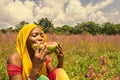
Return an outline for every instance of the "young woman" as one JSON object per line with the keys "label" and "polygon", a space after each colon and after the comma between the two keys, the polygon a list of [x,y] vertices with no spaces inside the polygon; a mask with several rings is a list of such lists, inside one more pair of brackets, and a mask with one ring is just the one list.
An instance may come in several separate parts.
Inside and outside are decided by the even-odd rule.
{"label": "young woman", "polygon": [[[42,30],[41,27],[35,24],[26,24],[19,32],[17,38],[16,44],[16,48],[17,52],[16,52],[9,57],[7,63],[7,70],[9,77],[10,80],[39,80],[37,79],[44,80],[69,80],[68,76],[67,75],[63,69],[62,70],[63,65],[63,61],[64,55],[63,51],[59,43],[57,49],[55,52],[55,55],[56,53],[58,59],[58,63],[57,67],[54,68],[51,63],[51,59],[48,55],[47,52],[47,48],[45,44],[43,43],[47,42],[46,36]],[[33,50],[32,46],[33,44],[37,44],[37,49],[35,50]],[[40,50],[39,48],[40,44],[44,44],[43,48]]]}

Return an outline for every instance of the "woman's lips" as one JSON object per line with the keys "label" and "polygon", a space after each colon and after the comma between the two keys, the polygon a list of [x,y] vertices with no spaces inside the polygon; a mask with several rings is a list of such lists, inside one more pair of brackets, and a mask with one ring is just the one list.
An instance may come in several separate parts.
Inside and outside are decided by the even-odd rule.
{"label": "woman's lips", "polygon": [[38,44],[37,43],[39,44],[43,44],[45,42],[41,41],[39,41],[34,44]]}

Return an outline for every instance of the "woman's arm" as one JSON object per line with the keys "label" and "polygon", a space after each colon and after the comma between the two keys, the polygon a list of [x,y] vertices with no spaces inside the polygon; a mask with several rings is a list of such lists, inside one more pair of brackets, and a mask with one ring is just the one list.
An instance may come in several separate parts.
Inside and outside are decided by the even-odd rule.
{"label": "woman's arm", "polygon": [[64,54],[63,50],[59,43],[58,44],[58,48],[57,46],[58,50],[55,51],[56,55],[57,55],[58,63],[57,68],[62,68],[63,66]]}
{"label": "woman's arm", "polygon": [[[16,66],[20,68],[21,68],[22,64],[21,66],[21,61],[20,57],[18,53],[16,53],[12,54],[9,58],[8,57],[7,64],[11,64]],[[18,75],[10,76],[9,75],[9,80],[22,80],[22,78],[21,74],[16,74]]]}
{"label": "woman's arm", "polygon": [[[59,49],[55,51],[56,56],[57,54],[58,63],[56,67],[57,68],[62,68],[63,66],[64,55],[63,50],[60,45],[59,43],[57,48]],[[47,65],[47,67],[48,73],[49,73],[55,69],[54,65],[53,67],[51,60]],[[48,58],[50,57],[45,57]]]}
{"label": "woman's arm", "polygon": [[[44,56],[45,58],[46,48],[45,46],[40,52],[39,49],[36,50],[35,55],[32,61],[33,65],[31,66],[33,66],[31,70],[30,75],[27,77],[31,80],[37,80],[38,73],[40,70],[42,66],[44,61],[45,61]],[[11,55],[7,60],[7,64],[11,64],[17,66],[17,67],[22,68],[22,65],[21,58],[18,53],[15,53]],[[22,80],[22,74],[20,73],[12,76],[9,76],[9,79],[12,80]]]}
{"label": "woman's arm", "polygon": [[58,59],[58,63],[57,68],[63,68],[63,64],[64,60],[63,62],[64,56],[65,55],[57,55]]}
{"label": "woman's arm", "polygon": [[39,49],[40,43],[37,43],[37,49],[35,51],[35,55],[33,56],[32,63],[32,68],[30,73],[28,77],[29,77],[30,80],[37,80],[37,79],[39,72],[40,71],[45,60],[45,57],[47,53],[47,47],[45,44],[44,46],[41,50]]}
{"label": "woman's arm", "polygon": [[52,66],[52,61],[51,57],[47,55],[46,58],[46,65],[48,73],[49,73],[55,69],[53,65]]}
{"label": "woman's arm", "polygon": [[[18,53],[15,53],[10,56],[9,58],[7,59],[7,69],[9,74],[9,80],[24,80],[22,79],[22,64],[21,64],[21,59]],[[33,68],[31,70],[30,74],[28,78],[30,78],[28,80],[30,79],[30,80],[37,80],[37,75],[39,74],[37,73],[42,65],[42,61],[41,64],[40,63],[37,63],[37,60],[39,60],[38,62],[40,62],[41,60],[39,60],[38,58],[34,58],[34,60],[33,61],[34,63],[33,64],[37,64],[37,65],[33,65]],[[14,73],[17,72],[17,71],[13,71],[16,70],[16,67],[18,71],[21,69],[21,73]],[[9,72],[10,70],[11,72]],[[12,72],[11,69],[12,69]],[[39,64],[39,65],[38,64]],[[12,74],[11,74],[12,73]]]}
{"label": "woman's arm", "polygon": [[[47,65],[47,69],[48,73],[49,73],[55,69],[55,68],[52,64],[52,62],[49,62]],[[60,60],[59,58],[58,63],[56,67],[57,68],[62,68],[63,66],[63,59]]]}

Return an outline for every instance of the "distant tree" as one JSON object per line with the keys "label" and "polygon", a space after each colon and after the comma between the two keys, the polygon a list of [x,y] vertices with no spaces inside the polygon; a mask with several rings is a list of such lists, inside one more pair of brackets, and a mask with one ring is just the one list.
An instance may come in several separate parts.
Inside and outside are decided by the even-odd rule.
{"label": "distant tree", "polygon": [[20,29],[26,24],[28,24],[28,22],[22,21],[18,24],[17,24],[15,29],[14,30],[14,31],[19,32]]}
{"label": "distant tree", "polygon": [[53,26],[52,21],[47,18],[43,18],[39,20],[37,21],[39,22],[33,22],[36,24],[40,25],[43,29],[45,33],[49,33],[48,32],[52,33],[54,27]]}
{"label": "distant tree", "polygon": [[13,31],[13,27],[10,27],[5,30],[8,32],[12,32]]}
{"label": "distant tree", "polygon": [[5,29],[0,29],[0,32],[5,33],[8,31]]}
{"label": "distant tree", "polygon": [[103,25],[102,32],[104,34],[109,34],[107,35],[116,34],[115,28],[113,23],[107,22],[105,23],[101,25]]}
{"label": "distant tree", "polygon": [[65,24],[62,28],[62,32],[66,34],[72,34],[74,29],[73,28],[73,27],[66,25]]}
{"label": "distant tree", "polygon": [[61,34],[59,35],[63,34],[62,29],[62,27],[57,27],[55,28],[54,28],[53,32],[56,34]]}
{"label": "distant tree", "polygon": [[87,33],[88,31],[89,33],[94,35],[98,33],[99,33],[100,29],[99,25],[91,21],[88,21],[85,25],[87,29]]}
{"label": "distant tree", "polygon": [[81,34],[83,32],[83,28],[81,27],[81,23],[76,23],[78,24],[74,27],[73,34]]}
{"label": "distant tree", "polygon": [[63,25],[65,26],[59,27],[54,28],[54,33],[59,34],[67,34],[68,35],[73,33],[74,28],[67,25]]}
{"label": "distant tree", "polygon": [[116,33],[116,34],[120,34],[120,24],[116,24],[114,25]]}
{"label": "distant tree", "polygon": [[77,23],[77,24],[74,28],[74,29],[73,33],[76,34],[80,34],[84,32],[87,32],[94,35],[98,33],[99,33],[100,29],[100,28],[99,24],[97,24],[91,21],[87,21],[89,22]]}

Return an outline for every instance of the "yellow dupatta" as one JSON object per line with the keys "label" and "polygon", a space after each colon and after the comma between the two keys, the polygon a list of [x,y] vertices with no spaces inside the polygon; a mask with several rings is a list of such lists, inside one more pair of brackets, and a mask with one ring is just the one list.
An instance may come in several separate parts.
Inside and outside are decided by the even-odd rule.
{"label": "yellow dupatta", "polygon": [[[26,42],[29,35],[32,30],[36,27],[38,27],[38,25],[32,24],[28,24],[24,26],[23,27],[19,32],[17,37],[16,46],[17,51],[20,56],[22,60],[22,70],[23,68],[22,74],[23,80],[26,80],[28,75],[29,75],[30,72],[32,68],[32,64],[31,60],[29,56],[29,54],[27,50]],[[46,64],[44,61],[44,65],[43,65],[41,70],[40,73],[41,74],[47,75]],[[44,33],[44,38],[46,42],[46,36]]]}

